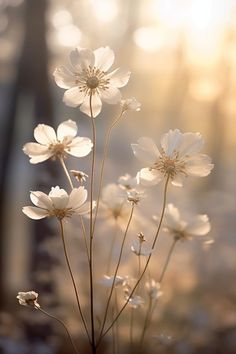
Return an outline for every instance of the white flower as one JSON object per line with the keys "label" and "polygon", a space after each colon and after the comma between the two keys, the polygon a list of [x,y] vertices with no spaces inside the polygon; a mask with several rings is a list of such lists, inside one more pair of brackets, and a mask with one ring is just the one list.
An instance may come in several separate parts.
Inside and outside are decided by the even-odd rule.
{"label": "white flower", "polygon": [[90,97],[92,94],[92,105],[93,117],[96,117],[100,113],[102,105],[101,99],[102,100],[110,104],[115,104],[119,102],[121,98],[121,95],[119,89],[127,84],[130,76],[130,72],[125,70],[116,69],[109,73],[107,73],[114,61],[114,52],[108,47],[102,47],[93,51],[89,49],[81,48],[77,48],[70,53],[70,60],[71,68],[67,68],[63,66],[60,67],[55,70],[54,75],[55,80],[58,86],[66,90],[63,99],[66,105],[73,107],[80,106],[80,110],[89,116],[91,116],[90,107]]}
{"label": "white flower", "polygon": [[35,206],[29,206],[23,207],[22,211],[30,218],[36,220],[41,219],[46,217],[50,217],[54,216],[61,220],[66,217],[70,217],[75,214],[76,215],[83,215],[89,213],[90,209],[90,203],[86,202],[87,198],[87,190],[83,187],[75,188],[74,187],[69,196],[64,189],[60,189],[57,185],[56,187],[52,187],[50,192],[48,195],[40,191],[34,191],[30,193],[30,198],[32,202]]}
{"label": "white flower", "polygon": [[121,102],[122,110],[123,112],[128,111],[140,111],[141,107],[141,103],[138,102],[135,97],[131,97],[133,98],[122,99]]}
{"label": "white flower", "polygon": [[149,256],[153,251],[151,247],[149,246],[145,246],[142,241],[141,243],[140,240],[134,240],[131,246],[131,251],[137,255],[138,256]]}
{"label": "white flower", "polygon": [[132,177],[128,174],[125,175],[120,177],[119,176],[118,182],[119,186],[127,192],[127,200],[132,203],[137,204],[138,204],[139,201],[145,197],[143,185],[142,187],[139,183],[138,176],[134,177]]}
{"label": "white flower", "polygon": [[[144,299],[141,296],[137,295],[133,295],[129,300],[129,302],[128,302],[130,306],[131,307],[135,309],[136,309],[141,306],[145,303]],[[129,297],[127,294],[125,297],[126,302],[127,301]]]}
{"label": "white flower", "polygon": [[88,155],[92,149],[93,145],[89,138],[76,136],[78,128],[75,122],[71,120],[67,120],[59,125],[56,132],[51,126],[43,124],[39,124],[34,130],[34,137],[37,143],[33,142],[26,143],[23,148],[24,153],[30,157],[30,162],[34,164],[42,162],[50,158],[59,158],[64,157],[68,154],[77,157],[83,157]]}
{"label": "white flower", "polygon": [[210,230],[211,226],[207,215],[197,215],[190,220],[186,221],[181,218],[179,210],[172,204],[168,204],[165,211],[164,227],[164,231],[168,232],[172,236],[177,240],[183,240],[190,239],[195,236],[205,236]]}
{"label": "white flower", "polygon": [[[113,283],[114,277],[115,276],[110,276],[104,275],[103,279],[101,280],[101,284],[105,286],[106,287],[111,288]],[[125,280],[125,278],[117,275],[115,279],[114,285],[115,287],[120,286],[122,286],[124,284]]]}
{"label": "white flower", "polygon": [[145,286],[148,294],[152,300],[156,300],[163,295],[163,293],[160,289],[161,285],[153,279],[151,279],[151,280],[145,283]]}
{"label": "white flower", "polygon": [[164,178],[168,176],[171,180],[172,184],[176,186],[182,186],[182,177],[193,176],[203,177],[208,175],[212,169],[213,165],[209,156],[199,153],[204,143],[200,133],[181,133],[178,129],[174,130],[170,130],[167,134],[164,134],[161,140],[161,147],[160,152],[151,138],[143,137],[138,140],[138,144],[131,144],[135,156],[147,165],[148,167],[141,169],[139,173],[140,183],[144,185],[154,185],[160,182]]}
{"label": "white flower", "polygon": [[19,301],[19,303],[20,305],[33,307],[37,309],[38,308],[40,308],[40,306],[37,301],[38,297],[38,293],[37,293],[34,291],[29,291],[27,292],[18,292],[18,295],[16,297]]}
{"label": "white flower", "polygon": [[85,173],[83,171],[75,170],[70,170],[70,171],[75,178],[81,183],[79,184],[84,184],[82,183],[87,181],[86,180],[89,176]]}

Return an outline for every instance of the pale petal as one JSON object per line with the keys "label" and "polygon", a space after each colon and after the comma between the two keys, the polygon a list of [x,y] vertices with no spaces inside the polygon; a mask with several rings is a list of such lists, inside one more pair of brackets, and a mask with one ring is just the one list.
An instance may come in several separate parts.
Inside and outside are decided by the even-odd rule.
{"label": "pale petal", "polygon": [[113,87],[109,87],[108,89],[104,90],[100,90],[101,98],[101,99],[110,104],[114,104],[118,103],[121,99],[121,95],[119,90],[117,88]]}
{"label": "pale petal", "polygon": [[109,184],[105,187],[104,188],[102,192],[102,201],[111,209],[119,209],[125,202],[127,198],[126,192],[117,185],[117,184],[112,183],[110,184]]}
{"label": "pale petal", "polygon": [[82,204],[84,204],[87,199],[87,191],[84,187],[80,187],[78,188],[74,188],[70,194],[69,199],[68,206],[66,207],[70,208],[75,209],[79,208]]}
{"label": "pale petal", "polygon": [[171,180],[171,184],[177,187],[182,187],[183,185],[183,179],[187,177],[184,175],[177,175]]}
{"label": "pale petal", "polygon": [[62,209],[66,208],[69,200],[69,197],[67,193],[64,189],[60,189],[57,185],[57,187],[52,187],[50,193],[49,192],[49,197],[51,198],[53,205],[54,208],[57,209]]}
{"label": "pale petal", "polygon": [[210,230],[211,228],[209,220],[207,215],[197,215],[193,220],[188,223],[185,229],[185,230],[189,235],[198,236],[203,236],[207,234]]}
{"label": "pale petal", "polygon": [[83,137],[75,137],[70,144],[69,143],[65,149],[66,152],[71,155],[77,157],[82,157],[86,156],[91,152],[93,145],[93,144],[89,138]]}
{"label": "pale petal", "polygon": [[165,226],[172,229],[177,230],[181,228],[181,224],[180,215],[178,208],[177,208],[172,204],[168,204],[165,210]]}
{"label": "pale petal", "polygon": [[61,67],[56,68],[53,74],[56,84],[60,87],[64,89],[68,89],[76,85],[76,79],[74,74],[68,69],[64,66],[59,66]]}
{"label": "pale petal", "polygon": [[186,164],[185,169],[186,173],[191,176],[205,177],[205,176],[209,175],[214,166],[215,165],[211,164],[211,158],[208,156],[204,154],[198,154],[198,155],[191,157],[186,160]]}
{"label": "pale petal", "polygon": [[28,216],[28,217],[32,219],[37,220],[47,217],[48,215],[47,211],[43,209],[31,206],[27,206],[22,208],[23,213]]}
{"label": "pale petal", "polygon": [[44,209],[51,210],[53,206],[52,203],[52,202],[48,195],[40,191],[32,191],[30,194],[30,198],[33,204],[38,207]]}
{"label": "pale petal", "polygon": [[108,47],[101,47],[95,50],[94,51],[95,59],[95,63],[94,65],[102,71],[106,72],[112,65],[114,61],[114,52]]}
{"label": "pale petal", "polygon": [[120,88],[126,85],[128,82],[130,78],[131,72],[127,70],[118,68],[119,69],[116,69],[107,75],[106,76],[105,78],[109,79],[110,85],[115,87]]}
{"label": "pale petal", "polygon": [[202,148],[204,144],[204,141],[200,133],[184,133],[182,136],[182,140],[180,145],[178,149],[180,156],[186,156],[184,155],[190,156],[195,154],[199,152]]}
{"label": "pale petal", "polygon": [[57,140],[55,131],[51,126],[43,124],[39,124],[34,130],[34,134],[35,140],[39,143],[43,145],[49,145],[56,142]]}
{"label": "pale petal", "polygon": [[85,69],[86,70],[89,66],[93,67],[94,66],[95,58],[93,51],[89,49],[81,48],[77,48],[73,50],[72,50],[70,54],[70,61],[72,65],[76,70],[80,72]]}
{"label": "pale petal", "polygon": [[179,147],[182,142],[182,138],[183,134],[177,129],[173,130],[169,130],[169,132],[163,135],[161,139],[161,145],[167,156],[171,156],[172,155],[174,151],[178,151]]}
{"label": "pale petal", "polygon": [[[87,202],[85,203],[75,210],[75,213],[79,215],[84,215],[89,213],[90,211],[90,202]],[[92,208],[93,210],[96,205],[96,202],[94,201],[93,200]]]}
{"label": "pale petal", "polygon": [[138,176],[139,180],[141,185],[146,186],[150,186],[158,184],[163,178],[163,174],[156,170],[151,170],[148,168],[144,168],[139,171]]}
{"label": "pale petal", "polygon": [[[92,111],[94,119],[101,111],[102,105],[102,104],[101,100],[98,94],[96,92],[92,97]],[[90,98],[88,94],[80,108],[81,111],[87,115],[91,117],[90,107],[89,100],[90,102]]]}
{"label": "pale petal", "polygon": [[159,151],[152,139],[145,137],[143,137],[138,140],[138,144],[131,144],[134,154],[137,158],[143,162],[147,163],[149,165],[153,165],[158,159],[160,155]]}
{"label": "pale petal", "polygon": [[85,97],[85,93],[82,91],[79,90],[81,89],[77,86],[75,87],[68,89],[70,90],[65,91],[63,98],[63,102],[68,106],[72,107],[76,107],[78,106],[84,101]]}
{"label": "pale petal", "polygon": [[23,152],[30,157],[30,161],[32,164],[36,164],[37,163],[42,162],[50,158],[53,154],[51,151],[49,151],[48,147],[37,143],[29,142],[31,143],[26,143],[23,147]]}
{"label": "pale petal", "polygon": [[76,136],[78,128],[76,122],[71,120],[69,120],[62,122],[58,127],[57,132],[57,136],[58,140],[62,142],[64,138],[68,137],[72,137],[73,138]]}

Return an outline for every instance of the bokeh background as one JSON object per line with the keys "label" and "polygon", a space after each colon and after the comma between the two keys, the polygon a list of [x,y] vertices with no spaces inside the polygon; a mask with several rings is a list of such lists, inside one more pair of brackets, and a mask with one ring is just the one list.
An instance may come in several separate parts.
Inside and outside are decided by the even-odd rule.
{"label": "bokeh background", "polygon": [[[68,353],[67,343],[61,340],[63,333],[57,326],[25,309],[19,308],[15,298],[17,291],[34,288],[42,293],[41,302],[48,308],[65,317],[74,333],[78,331],[73,314],[73,295],[69,290],[70,284],[59,256],[61,250],[57,243],[57,226],[52,223],[30,221],[21,213],[21,207],[29,203],[29,190],[47,190],[53,185],[67,186],[58,165],[51,162],[37,166],[31,166],[22,151],[23,144],[32,140],[33,127],[40,122],[55,126],[68,118],[78,121],[80,136],[91,136],[89,121],[79,110],[66,107],[62,102],[63,91],[57,87],[51,74],[57,65],[67,64],[69,51],[77,46],[95,48],[108,45],[115,51],[116,57],[115,65],[130,69],[132,74],[129,84],[122,91],[125,97],[135,96],[142,104],[141,112],[130,112],[113,132],[110,153],[107,162],[105,182],[109,184],[125,173],[135,174],[141,165],[133,156],[129,145],[141,136],[151,136],[158,143],[161,135],[170,129],[178,128],[184,131],[200,132],[205,138],[205,153],[212,156],[215,166],[213,173],[205,179],[188,179],[183,189],[170,188],[168,200],[187,212],[208,213],[212,223],[211,237],[215,241],[209,246],[200,240],[179,244],[170,265],[163,287],[164,295],[150,331],[150,353],[163,353],[192,354],[196,353],[225,354],[236,353],[236,240],[235,236],[236,194],[235,183],[236,121],[236,0],[0,0],[0,163],[1,180],[0,191],[0,266],[0,352],[5,354],[52,353]],[[160,212],[162,186],[151,190],[140,213],[147,221],[143,231],[149,236],[152,231],[151,216]],[[104,105],[101,116],[96,119],[98,134],[98,155],[102,153],[104,132],[108,123],[117,112],[117,107]],[[160,243],[160,250],[151,267],[152,275],[157,279],[171,241],[163,234]],[[74,266],[81,270],[86,266],[76,234],[71,240]],[[103,224],[100,229],[103,234],[98,235],[97,250],[104,251],[106,240],[113,231],[110,225]],[[121,272],[135,273],[135,261],[126,256],[127,262]],[[79,167],[89,173],[89,160],[82,160]],[[97,279],[102,276],[101,260],[98,255]],[[164,340],[160,343],[160,335],[171,336],[172,340]],[[79,278],[85,288],[87,279]],[[86,307],[86,290],[83,301]]]}

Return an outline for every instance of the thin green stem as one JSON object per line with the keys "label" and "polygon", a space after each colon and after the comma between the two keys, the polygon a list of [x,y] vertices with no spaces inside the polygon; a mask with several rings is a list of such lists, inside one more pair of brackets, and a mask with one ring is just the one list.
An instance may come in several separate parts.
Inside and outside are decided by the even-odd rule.
{"label": "thin green stem", "polygon": [[60,319],[44,310],[40,307],[37,307],[37,311],[38,310],[50,318],[55,320],[61,324],[64,328],[73,347],[74,351],[78,354],[79,354],[79,350],[77,349],[71,336],[67,327],[64,322]]}
{"label": "thin green stem", "polygon": [[[143,270],[139,278],[130,294],[125,303],[120,310],[115,318],[106,330],[102,334],[100,339],[102,339],[109,331],[112,327],[115,322],[120,316],[126,307],[134,293],[139,284],[147,269],[153,252],[149,255]],[[162,223],[164,216],[166,203],[167,197],[167,190],[169,179],[169,177],[167,177],[165,184],[164,190],[163,203],[161,215],[159,223],[155,236],[152,246],[152,249],[156,248],[155,247],[156,242],[158,238]]]}
{"label": "thin green stem", "polygon": [[67,178],[71,188],[72,189],[74,188],[73,185],[70,175],[65,164],[63,157],[60,157],[59,160],[61,164]]}
{"label": "thin green stem", "polygon": [[88,331],[88,330],[85,319],[83,315],[81,307],[78,293],[75,281],[71,267],[67,250],[65,239],[64,229],[63,222],[60,218],[59,220],[61,232],[61,236],[63,247],[64,252],[66,261],[70,275],[72,282],[76,298],[79,311],[82,321],[88,337],[89,341],[91,341],[90,338]]}
{"label": "thin green stem", "polygon": [[170,248],[164,265],[160,278],[159,282],[160,284],[163,280],[168,266],[172,255],[176,244],[178,240],[179,239],[174,239],[174,240]]}
{"label": "thin green stem", "polygon": [[[98,346],[103,336],[103,332],[105,325],[107,317],[109,305],[112,297],[113,292],[115,285],[116,278],[120,264],[123,252],[125,242],[126,238],[133,215],[135,204],[133,204],[132,207],[131,211],[123,238],[122,242],[119,256],[117,264],[115,271],[113,280],[110,292],[106,306],[104,318],[103,320],[101,329],[98,342],[97,345]],[[115,321],[112,322],[112,326],[114,324],[117,319],[116,317]]]}
{"label": "thin green stem", "polygon": [[92,350],[93,354],[97,353],[96,352],[95,337],[94,313],[94,300],[93,277],[93,209],[92,211],[93,203],[93,194],[94,180],[95,166],[96,144],[96,130],[93,113],[92,104],[92,93],[90,94],[89,103],[90,109],[91,119],[90,119],[92,127],[92,137],[93,145],[92,158],[90,188],[90,234],[89,257],[89,267],[90,289],[90,308],[91,326],[91,330]]}
{"label": "thin green stem", "polygon": [[104,173],[105,163],[107,157],[111,134],[113,127],[118,123],[122,116],[124,112],[123,110],[122,110],[118,117],[115,119],[114,120],[108,129],[105,136],[105,140],[103,154],[103,158],[102,158],[100,174],[99,181],[98,194],[97,201],[94,218],[93,227],[93,232],[94,234],[97,217],[99,206],[101,193],[103,182]]}

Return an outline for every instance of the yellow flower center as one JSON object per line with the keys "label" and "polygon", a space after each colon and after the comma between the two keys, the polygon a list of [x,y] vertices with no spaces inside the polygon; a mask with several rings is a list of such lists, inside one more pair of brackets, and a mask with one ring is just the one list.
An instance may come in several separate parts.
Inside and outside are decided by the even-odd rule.
{"label": "yellow flower center", "polygon": [[60,220],[61,220],[66,217],[70,217],[72,216],[74,212],[72,208],[66,208],[62,209],[54,209],[49,211],[49,215],[50,217],[54,216],[58,218]]}
{"label": "yellow flower center", "polygon": [[99,85],[99,80],[96,76],[92,76],[88,78],[86,82],[87,85],[90,89],[94,89],[98,87]]}

